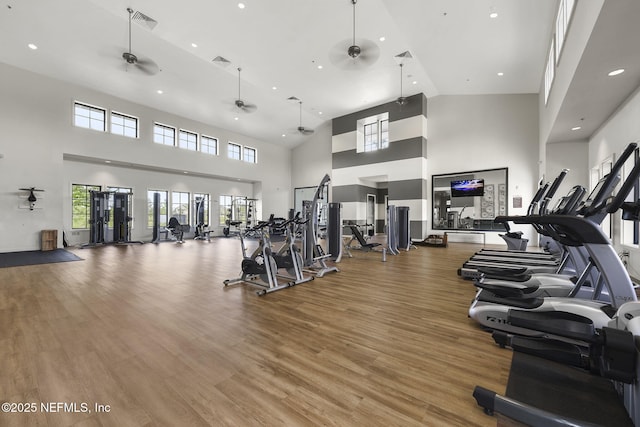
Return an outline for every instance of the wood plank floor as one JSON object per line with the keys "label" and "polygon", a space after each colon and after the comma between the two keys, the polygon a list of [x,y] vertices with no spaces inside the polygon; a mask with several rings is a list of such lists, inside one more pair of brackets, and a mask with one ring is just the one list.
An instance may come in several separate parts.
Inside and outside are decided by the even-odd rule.
{"label": "wood plank floor", "polygon": [[[0,413],[0,425],[7,426],[390,426],[496,426],[496,419],[485,415],[470,395],[477,384],[504,394],[512,353],[501,349],[466,316],[474,291],[473,285],[456,277],[456,270],[480,245],[452,243],[448,248],[420,247],[382,262],[379,254],[356,253],[339,264],[341,272],[259,298],[253,287],[242,285],[222,286],[223,279],[237,276],[241,259],[239,240],[218,238],[208,242],[165,243],[72,250],[85,261],[0,269],[0,402],[35,402],[39,409],[33,413]],[[50,402],[77,403],[78,411],[43,412],[39,404]],[[109,412],[97,413],[94,404],[109,405]],[[90,411],[82,412],[84,402]]]}

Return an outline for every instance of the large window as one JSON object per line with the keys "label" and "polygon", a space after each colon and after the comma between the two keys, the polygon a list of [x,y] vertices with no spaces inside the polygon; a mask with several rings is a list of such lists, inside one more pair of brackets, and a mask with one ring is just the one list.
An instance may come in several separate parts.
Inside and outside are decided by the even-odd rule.
{"label": "large window", "polygon": [[232,206],[233,196],[227,195],[221,195],[219,199],[219,225],[225,225],[227,220],[232,220]]}
{"label": "large window", "polygon": [[171,217],[176,217],[181,224],[187,224],[189,221],[189,192],[171,192]]}
{"label": "large window", "polygon": [[555,69],[559,63],[564,44],[575,5],[575,0],[560,0],[556,17],[555,28],[555,32],[551,41],[545,70],[544,83],[544,99],[546,104],[548,100],[555,75]]}
{"label": "large window", "polygon": [[127,137],[134,138],[138,138],[138,120],[137,118],[120,113],[112,111],[111,114],[111,133]]}
{"label": "large window", "polygon": [[178,143],[179,148],[195,151],[197,150],[197,138],[198,140],[197,134],[189,131],[184,130],[180,130],[179,133],[179,145]]}
{"label": "large window", "polygon": [[148,190],[147,195],[148,204],[147,223],[147,227],[152,228],[153,226],[154,194],[158,192],[160,196],[159,205],[159,227],[165,227],[168,222],[168,192],[164,190]]}
{"label": "large window", "polygon": [[206,136],[202,134],[201,139],[201,152],[213,155],[218,155],[218,139],[216,138]]}
{"label": "large window", "polygon": [[[113,228],[114,220],[114,216],[113,212],[116,207],[114,201],[114,195],[110,193],[109,198],[109,205],[111,210],[111,214],[109,218],[109,222],[108,224],[110,228]],[[132,194],[132,188],[126,187],[116,187],[108,186],[107,191],[114,193],[119,193]],[[127,206],[127,216],[131,218],[133,210],[132,209],[132,201],[130,197],[130,202]]]}
{"label": "large window", "polygon": [[154,127],[154,142],[160,144],[164,145],[175,146],[175,128],[164,125],[155,122]]}
{"label": "large window", "polygon": [[75,126],[101,131],[105,131],[106,115],[105,109],[76,102],[74,105],[74,122]]}
{"label": "large window", "polygon": [[555,52],[554,43],[553,39],[551,45],[549,52],[547,63],[545,70],[544,90],[545,104],[547,103],[549,98],[552,85],[555,75]]}
{"label": "large window", "polygon": [[256,149],[249,147],[244,146],[246,147],[243,147],[243,160],[246,162],[253,163],[257,163]]}
{"label": "large window", "polygon": [[90,191],[101,191],[101,186],[80,184],[72,184],[72,229],[88,229],[90,225],[90,216],[91,212],[90,205]]}
{"label": "large window", "polygon": [[237,160],[241,160],[241,145],[233,143],[234,142],[229,142],[228,145],[228,158]]}
{"label": "large window", "polygon": [[210,219],[209,202],[209,194],[201,193],[195,193],[193,205],[194,205],[194,218],[193,224],[196,225],[200,223],[205,224],[209,224]]}
{"label": "large window", "polygon": [[356,144],[357,152],[370,152],[384,149],[389,147],[389,124],[388,113],[383,113],[378,115],[365,118],[357,121]]}

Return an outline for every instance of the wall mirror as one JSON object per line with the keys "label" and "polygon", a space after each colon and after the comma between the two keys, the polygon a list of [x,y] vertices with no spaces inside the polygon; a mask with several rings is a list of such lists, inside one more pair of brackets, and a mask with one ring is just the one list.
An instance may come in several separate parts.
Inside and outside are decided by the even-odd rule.
{"label": "wall mirror", "polygon": [[459,230],[504,231],[504,225],[494,223],[494,217],[501,215],[507,215],[508,187],[508,168],[500,168],[436,175],[432,175],[432,222],[434,230]]}

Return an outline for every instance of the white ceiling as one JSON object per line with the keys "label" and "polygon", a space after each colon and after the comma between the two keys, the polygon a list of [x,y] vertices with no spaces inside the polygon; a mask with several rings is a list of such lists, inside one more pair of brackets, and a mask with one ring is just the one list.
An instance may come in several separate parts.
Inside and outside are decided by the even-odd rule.
{"label": "white ceiling", "polygon": [[[243,0],[247,8],[239,9],[237,0],[187,0],[179,2],[163,0],[4,0],[0,15],[1,62],[88,87],[138,103],[291,148],[308,138],[294,132],[299,123],[299,105],[286,99],[293,95],[303,101],[302,125],[311,129],[329,119],[393,100],[400,95],[400,70],[393,56],[408,50],[414,56],[403,68],[403,96],[422,92],[428,95],[538,93],[542,77],[557,0],[359,0],[356,5],[356,44],[375,43],[381,55],[373,65],[348,64],[347,48],[351,44],[353,11],[352,0]],[[126,67],[121,54],[127,50],[128,26],[127,6],[159,21],[153,30],[133,22],[132,52],[141,58],[151,58],[162,70],[151,77]],[[259,107],[251,114],[240,112],[233,105],[238,95],[238,67],[242,67],[242,99]],[[231,61],[227,68],[213,63],[212,59],[219,55]],[[29,42],[38,45],[37,51],[27,48]],[[347,63],[336,65],[334,55]],[[496,19],[488,17],[493,10],[499,14]]]}

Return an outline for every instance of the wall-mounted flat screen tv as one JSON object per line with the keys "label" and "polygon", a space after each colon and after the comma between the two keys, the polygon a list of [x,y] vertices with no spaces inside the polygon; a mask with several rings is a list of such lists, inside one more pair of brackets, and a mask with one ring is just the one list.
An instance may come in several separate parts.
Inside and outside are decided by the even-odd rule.
{"label": "wall-mounted flat screen tv", "polygon": [[469,180],[457,180],[451,181],[451,197],[465,197],[484,196],[484,179],[471,179]]}

